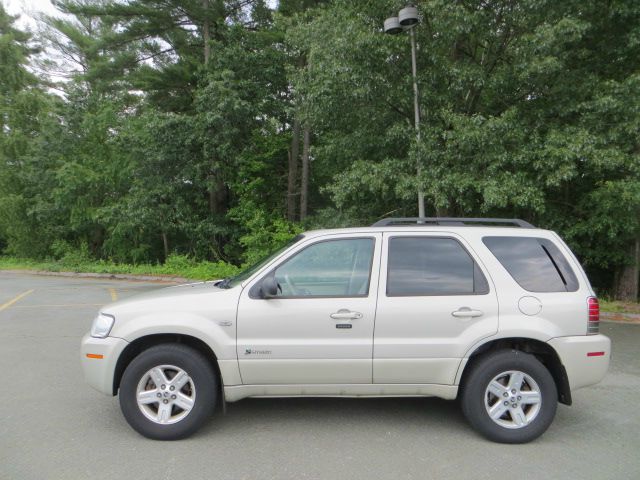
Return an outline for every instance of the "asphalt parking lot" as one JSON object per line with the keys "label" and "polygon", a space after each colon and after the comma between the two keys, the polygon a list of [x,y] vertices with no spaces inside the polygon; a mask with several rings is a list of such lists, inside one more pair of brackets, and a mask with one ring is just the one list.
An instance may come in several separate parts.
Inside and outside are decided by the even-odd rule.
{"label": "asphalt parking lot", "polygon": [[613,364],[602,384],[574,392],[574,406],[559,406],[555,421],[545,435],[529,445],[508,446],[489,443],[469,429],[455,403],[434,399],[248,399],[228,406],[226,414],[219,413],[193,437],[179,442],[148,441],[129,428],[121,414],[117,399],[102,395],[84,384],[79,362],[79,343],[100,305],[163,285],[131,282],[0,273],[0,365],[1,369],[0,408],[0,479],[8,479],[194,479],[524,479],[640,479],[640,410],[636,401],[640,398],[640,325],[603,323],[601,330],[613,339]]}

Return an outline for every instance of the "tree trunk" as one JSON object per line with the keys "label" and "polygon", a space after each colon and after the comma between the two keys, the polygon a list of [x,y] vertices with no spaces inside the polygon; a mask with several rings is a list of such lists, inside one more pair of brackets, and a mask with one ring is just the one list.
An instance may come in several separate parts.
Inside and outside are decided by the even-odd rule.
{"label": "tree trunk", "polygon": [[449,209],[446,207],[437,207],[435,208],[436,212],[436,215],[439,217],[448,217],[450,216]]}
{"label": "tree trunk", "polygon": [[287,219],[290,221],[295,221],[296,211],[296,199],[297,173],[299,151],[300,135],[300,122],[298,118],[294,118],[291,143],[288,154],[288,179],[287,202]]}
{"label": "tree trunk", "polygon": [[220,175],[221,174],[214,174],[210,176],[209,199],[209,209],[212,214],[221,214],[226,211],[227,195],[227,189]]}
{"label": "tree trunk", "polygon": [[638,299],[640,256],[640,237],[638,237],[629,249],[629,254],[633,259],[632,263],[625,265],[618,270],[616,277],[616,282],[614,295],[616,300],[636,302]]}
{"label": "tree trunk", "polygon": [[92,232],[90,243],[90,250],[92,254],[96,257],[100,257],[102,246],[104,242],[105,230],[101,227],[95,227]]}
{"label": "tree trunk", "polygon": [[164,255],[165,260],[168,258],[169,254],[169,246],[168,237],[166,233],[167,232],[162,232],[161,236],[162,236],[163,243]]}
{"label": "tree trunk", "polygon": [[310,159],[309,155],[310,145],[310,136],[311,134],[309,125],[305,125],[303,135],[303,143],[302,166],[301,180],[300,199],[300,220],[302,221],[306,218],[308,209],[308,187],[309,181]]}
{"label": "tree trunk", "polygon": [[206,66],[209,62],[210,56],[210,35],[209,16],[208,18],[209,10],[209,0],[202,0],[202,5],[204,12],[203,34],[204,48],[204,63]]}

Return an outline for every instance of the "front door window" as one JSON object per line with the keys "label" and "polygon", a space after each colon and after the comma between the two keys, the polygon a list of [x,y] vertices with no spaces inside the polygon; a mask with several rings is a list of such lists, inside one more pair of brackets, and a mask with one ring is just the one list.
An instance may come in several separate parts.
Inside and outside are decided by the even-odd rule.
{"label": "front door window", "polygon": [[374,238],[353,238],[318,242],[306,248],[280,266],[275,271],[275,278],[282,290],[278,296],[287,297],[360,297],[368,295],[374,246]]}

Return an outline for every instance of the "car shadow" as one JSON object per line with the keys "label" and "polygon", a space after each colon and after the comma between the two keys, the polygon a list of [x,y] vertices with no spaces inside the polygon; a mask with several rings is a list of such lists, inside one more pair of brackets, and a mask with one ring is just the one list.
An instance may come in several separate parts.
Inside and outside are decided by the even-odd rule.
{"label": "car shadow", "polygon": [[307,397],[303,398],[251,398],[227,404],[224,414],[219,408],[212,422],[208,422],[200,431],[198,435],[206,435],[213,432],[240,433],[247,430],[264,429],[346,429],[359,429],[372,427],[389,429],[420,428],[427,427],[432,430],[468,429],[467,425],[457,402],[433,398],[416,397],[404,398],[348,398]]}

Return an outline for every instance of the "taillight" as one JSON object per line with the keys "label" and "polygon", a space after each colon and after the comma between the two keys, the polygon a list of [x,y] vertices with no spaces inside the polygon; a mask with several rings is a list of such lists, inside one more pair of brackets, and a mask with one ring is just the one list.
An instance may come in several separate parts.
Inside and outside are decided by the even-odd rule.
{"label": "taillight", "polygon": [[587,299],[588,307],[588,327],[587,334],[595,334],[599,333],[599,328],[600,312],[598,299],[595,297],[590,297]]}

